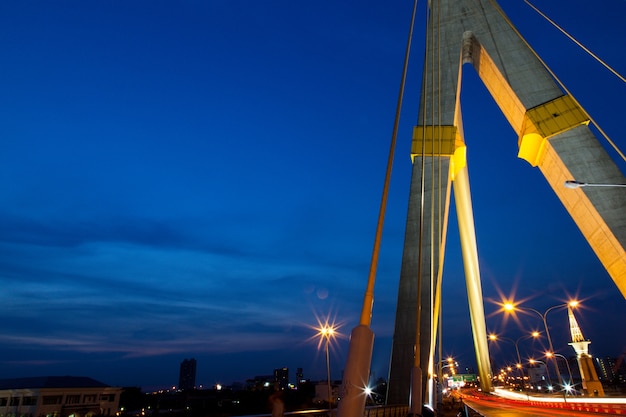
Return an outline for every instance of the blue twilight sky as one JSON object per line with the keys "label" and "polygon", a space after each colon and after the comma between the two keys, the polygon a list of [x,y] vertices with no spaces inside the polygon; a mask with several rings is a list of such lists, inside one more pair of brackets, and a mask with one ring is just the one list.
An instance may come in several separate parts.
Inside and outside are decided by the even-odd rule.
{"label": "blue twilight sky", "polygon": [[[198,360],[198,384],[228,383],[271,373],[276,367],[303,368],[307,378],[324,379],[325,363],[310,327],[325,316],[341,323],[344,336],[357,323],[365,287],[394,115],[412,1],[362,1],[136,0],[0,1],[0,367],[1,378],[46,375],[85,375],[112,385],[163,387],[177,384],[179,362],[192,356]],[[528,317],[519,325],[495,313],[500,294],[526,300],[523,305],[542,311],[575,295],[585,302],[576,315],[595,355],[617,356],[626,350],[625,301],[537,170],[517,158],[517,138],[469,67],[464,67],[463,110],[488,329],[513,339],[540,325],[537,317]],[[387,377],[410,175],[410,135],[417,116],[426,2],[421,2],[401,123],[375,295],[373,322],[376,340],[372,369],[376,377]],[[625,85],[520,0],[507,0],[502,5],[522,33],[623,151],[626,147],[623,129]],[[537,6],[624,75],[625,1],[567,2],[536,1]],[[445,270],[444,353],[454,355],[463,366],[473,366],[472,345],[455,217],[451,217]],[[548,315],[556,350],[568,356],[566,313],[557,310]],[[332,378],[340,378],[347,349],[346,337],[332,345]],[[511,346],[499,345],[493,352],[505,361],[512,357]],[[541,345],[527,343],[522,352],[537,355]]]}

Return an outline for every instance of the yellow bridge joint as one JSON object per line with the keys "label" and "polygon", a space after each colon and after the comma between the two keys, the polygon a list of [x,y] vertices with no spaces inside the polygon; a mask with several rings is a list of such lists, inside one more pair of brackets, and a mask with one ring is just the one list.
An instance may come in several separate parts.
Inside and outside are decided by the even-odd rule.
{"label": "yellow bridge joint", "polygon": [[541,164],[545,152],[546,140],[553,136],[557,135],[575,127],[589,124],[590,118],[582,108],[569,95],[565,95],[548,102],[530,109],[526,111],[518,143],[519,148],[518,157],[527,161],[533,166],[537,166]]}
{"label": "yellow bridge joint", "polygon": [[443,126],[415,126],[413,132],[413,136],[411,152],[411,159],[414,164],[415,157],[424,156],[447,156],[451,157],[450,169],[451,179],[454,179],[454,175],[461,169],[466,166],[466,147],[456,126],[449,125]]}

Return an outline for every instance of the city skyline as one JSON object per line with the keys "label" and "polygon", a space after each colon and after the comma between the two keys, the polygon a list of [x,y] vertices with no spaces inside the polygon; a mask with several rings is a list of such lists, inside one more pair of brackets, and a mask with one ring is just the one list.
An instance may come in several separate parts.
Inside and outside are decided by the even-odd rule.
{"label": "city skyline", "polygon": [[[145,1],[99,3],[74,0],[66,2],[5,2],[0,5],[2,92],[0,172],[0,315],[0,367],[3,378],[49,375],[84,375],[114,386],[166,387],[177,382],[180,362],[189,356],[197,359],[197,382],[205,385],[238,381],[282,367],[302,369],[315,380],[324,380],[327,366],[313,327],[328,320],[342,325],[330,352],[332,379],[341,379],[349,332],[357,323],[365,289],[412,4],[375,2],[261,3],[185,0],[175,4]],[[497,311],[505,298],[542,312],[573,297],[582,303],[575,313],[593,355],[618,357],[626,351],[626,335],[615,332],[615,324],[626,317],[625,301],[539,172],[517,157],[517,139],[473,72],[465,71],[461,95],[488,331],[514,339],[543,325],[532,315],[519,315],[519,322]],[[410,176],[410,135],[417,116],[424,39],[422,3],[414,41],[374,297],[374,376],[387,378]],[[622,125],[624,84],[521,2],[502,5],[520,31],[622,151],[626,146]],[[626,66],[620,41],[626,33],[621,21],[626,3],[589,6],[577,0],[566,9],[546,1],[535,4],[624,75]],[[456,221],[452,212],[444,270],[443,351],[467,367],[474,363]],[[567,315],[563,310],[550,312],[549,322],[555,349],[567,356]]]}

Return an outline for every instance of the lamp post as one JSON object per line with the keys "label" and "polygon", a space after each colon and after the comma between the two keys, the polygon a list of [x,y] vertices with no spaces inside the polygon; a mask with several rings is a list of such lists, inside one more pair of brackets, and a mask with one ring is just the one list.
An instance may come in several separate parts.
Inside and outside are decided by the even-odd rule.
{"label": "lamp post", "polygon": [[457,374],[456,373],[455,366],[458,366],[458,363],[457,365],[453,364],[446,364],[441,367],[443,373],[443,369],[448,368],[450,368],[450,373],[453,375]]}
{"label": "lamp post", "polygon": [[[511,312],[516,310],[525,311],[529,311],[538,315],[542,319],[546,333],[549,345],[550,352],[554,352],[554,350],[547,322],[547,316],[549,312],[553,310],[558,308],[571,307],[576,307],[579,301],[573,300],[567,303],[555,305],[547,309],[543,314],[537,310],[532,308],[524,307],[524,308],[515,306],[514,304],[509,302],[504,304],[504,309]],[[557,372],[557,378],[560,386],[562,383],[562,379],[555,360],[554,365]]]}
{"label": "lamp post", "polygon": [[616,184],[594,183],[590,183],[582,182],[574,180],[568,180],[564,182],[564,186],[567,188],[574,189],[584,187],[626,187],[626,184]]}
{"label": "lamp post", "polygon": [[519,363],[515,365],[519,369],[522,376],[521,383],[522,387],[522,391],[526,394],[527,398],[527,400],[529,400],[529,396],[528,391],[526,388],[525,379],[525,375],[523,367],[524,366],[520,363]]}
{"label": "lamp post", "polygon": [[573,383],[573,378],[571,370],[568,359],[564,356],[564,355],[552,352],[546,352],[545,354],[549,359],[552,355],[553,356],[562,358],[565,361],[567,368],[569,376],[569,385],[571,386]]}
{"label": "lamp post", "polygon": [[531,334],[522,336],[515,340],[509,338],[503,337],[498,336],[494,334],[490,334],[488,337],[490,341],[504,340],[513,343],[515,347],[518,363],[517,361],[516,367],[521,371],[522,379],[522,389],[525,389],[524,382],[524,373],[520,354],[518,345],[520,341],[529,338],[539,338],[540,333],[534,330]]}
{"label": "lamp post", "polygon": [[330,338],[333,337],[335,330],[333,326],[323,325],[319,330],[319,336],[325,339],[325,347],[326,361],[327,373],[328,395],[328,405],[329,411],[332,407],[332,392],[330,372],[329,349]]}
{"label": "lamp post", "polygon": [[455,361],[452,357],[448,357],[445,361],[447,364],[440,367],[443,369],[447,367],[451,368],[452,372],[452,374],[455,374],[456,372],[454,369],[454,367],[458,367],[458,362]]}
{"label": "lamp post", "polygon": [[[450,373],[455,376],[456,372],[455,367],[458,367],[458,362],[454,361],[454,359],[450,357],[449,357],[445,360],[443,360],[439,361],[438,368],[439,368],[438,373],[438,377],[440,381],[442,387],[444,382],[443,378],[444,374],[443,373],[443,369],[448,368],[450,368]],[[446,365],[442,365],[445,361]],[[447,388],[447,384],[446,382],[446,386]]]}

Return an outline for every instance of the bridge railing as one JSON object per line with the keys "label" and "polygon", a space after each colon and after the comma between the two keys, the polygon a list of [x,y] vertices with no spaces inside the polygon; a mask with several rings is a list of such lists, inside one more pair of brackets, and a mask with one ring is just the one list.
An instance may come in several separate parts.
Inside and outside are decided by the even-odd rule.
{"label": "bridge railing", "polygon": [[408,414],[410,408],[406,405],[390,405],[388,406],[378,406],[366,407],[364,415],[366,417],[406,417]]}
{"label": "bridge railing", "polygon": [[[366,407],[364,411],[363,417],[407,417],[409,409],[407,405],[393,405],[389,406],[374,406]],[[337,417],[337,408],[333,409],[318,409],[294,411],[284,413],[284,417]],[[259,415],[239,416],[242,417],[272,417],[271,414],[261,414]]]}

